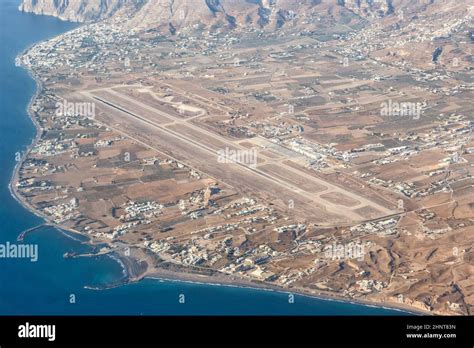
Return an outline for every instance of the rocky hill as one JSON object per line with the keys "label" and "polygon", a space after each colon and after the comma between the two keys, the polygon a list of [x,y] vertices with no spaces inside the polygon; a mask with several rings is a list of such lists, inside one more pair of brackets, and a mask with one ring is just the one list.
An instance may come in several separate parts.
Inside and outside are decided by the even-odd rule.
{"label": "rocky hill", "polygon": [[23,0],[19,7],[20,11],[29,12],[41,15],[48,15],[57,17],[63,20],[78,22],[90,22],[113,16],[119,10],[126,10],[130,12],[138,9],[146,1],[144,0],[62,0]]}
{"label": "rocky hill", "polygon": [[[73,0],[23,0],[19,10],[38,14],[55,16],[64,20],[83,22],[95,21],[113,16],[120,13],[126,16],[132,24],[143,28],[158,27],[169,27],[173,30],[180,27],[199,24],[208,26],[225,24],[231,28],[242,26],[266,27],[271,29],[283,27],[287,23],[296,19],[303,21],[307,17],[314,14],[331,16],[343,22],[348,21],[351,13],[365,18],[378,18],[386,16],[407,7],[424,8],[435,4],[434,0],[311,0]],[[441,0],[436,3],[443,3],[450,2]]]}
{"label": "rocky hill", "polygon": [[[280,30],[297,34],[303,32],[329,36],[334,39],[339,36],[330,36],[344,28],[359,34],[352,37],[353,41],[369,40],[373,48],[387,46],[387,37],[390,37],[390,46],[397,46],[396,50],[407,59],[421,50],[433,53],[437,47],[426,43],[432,42],[440,38],[448,38],[457,33],[463,32],[462,37],[473,36],[472,19],[474,12],[474,0],[282,0],[24,0],[18,9],[22,11],[55,16],[64,20],[84,22],[94,22],[110,18],[126,32],[138,32],[159,31],[165,34],[198,33],[246,29],[266,30],[271,32]],[[392,51],[380,50],[380,55],[393,55]]]}

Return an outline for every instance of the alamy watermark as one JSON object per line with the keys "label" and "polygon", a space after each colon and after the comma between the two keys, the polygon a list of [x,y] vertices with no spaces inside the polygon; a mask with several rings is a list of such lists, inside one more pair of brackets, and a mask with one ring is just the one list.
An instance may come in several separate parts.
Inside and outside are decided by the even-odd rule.
{"label": "alamy watermark", "polygon": [[343,260],[356,259],[360,261],[364,259],[365,254],[364,245],[358,242],[352,242],[347,244],[342,244],[334,243],[329,245],[324,248],[324,254],[327,259],[338,260]]}
{"label": "alamy watermark", "polygon": [[235,150],[227,147],[218,151],[218,155],[217,162],[222,164],[227,163],[235,163],[242,164],[253,169],[257,168],[257,162],[258,150],[254,147],[249,149],[243,150]]}
{"label": "alamy watermark", "polygon": [[21,258],[30,259],[31,262],[36,262],[38,259],[38,245],[34,244],[15,244],[8,242],[4,244],[0,244],[0,258]]}
{"label": "alamy watermark", "polygon": [[27,321],[26,323],[18,327],[18,338],[45,338],[49,341],[55,341],[56,335],[56,325],[43,325],[31,324]]}
{"label": "alamy watermark", "polygon": [[420,117],[422,112],[423,104],[418,102],[417,103],[411,102],[399,102],[393,101],[389,98],[388,102],[383,102],[381,105],[380,115],[383,117],[410,117],[417,121]]}
{"label": "alamy watermark", "polygon": [[70,102],[65,99],[64,98],[61,102],[57,102],[55,106],[56,106],[56,116],[81,116],[91,118],[95,118],[95,103],[89,102]]}

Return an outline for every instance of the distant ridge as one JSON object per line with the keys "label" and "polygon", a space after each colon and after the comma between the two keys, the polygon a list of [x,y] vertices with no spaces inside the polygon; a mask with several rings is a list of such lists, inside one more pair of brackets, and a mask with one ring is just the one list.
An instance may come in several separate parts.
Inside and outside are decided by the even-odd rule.
{"label": "distant ridge", "polygon": [[349,24],[356,17],[371,18],[381,18],[392,14],[405,8],[410,11],[426,9],[436,3],[445,3],[444,7],[451,1],[401,0],[285,0],[73,0],[24,0],[18,8],[22,11],[45,15],[55,16],[61,19],[79,22],[91,22],[116,16],[122,16],[123,20],[129,22],[128,26],[143,29],[157,29],[174,32],[185,27],[199,25],[209,28],[224,27],[230,29],[242,27],[253,27],[268,30],[272,30],[289,27],[307,29],[308,24],[304,19],[316,16],[330,18],[343,24]]}

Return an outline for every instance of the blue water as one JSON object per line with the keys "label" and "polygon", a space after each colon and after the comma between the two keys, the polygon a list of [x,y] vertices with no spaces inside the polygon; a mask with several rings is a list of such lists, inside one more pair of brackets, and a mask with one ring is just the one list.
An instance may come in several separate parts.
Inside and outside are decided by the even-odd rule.
{"label": "blue water", "polygon": [[[145,315],[323,315],[393,315],[401,312],[340,302],[320,300],[297,295],[293,304],[288,303],[288,294],[269,291],[168,281],[146,280],[139,283],[98,291],[88,289],[84,286],[99,286],[118,282],[122,277],[122,270],[118,263],[108,257],[64,259],[62,254],[73,251],[87,251],[88,247],[49,226],[27,236],[25,243],[38,243],[39,261],[34,263],[24,259],[0,259],[0,315],[47,315],[51,314],[80,315],[118,314]],[[48,17],[21,13],[17,10],[18,0],[0,0],[0,209],[0,243],[15,242],[19,233],[28,228],[40,225],[43,221],[22,207],[11,197],[8,186],[15,163],[15,153],[26,149],[34,136],[35,129],[26,112],[27,105],[36,88],[35,83],[23,69],[15,67],[14,60],[17,54],[33,43],[59,34],[71,29],[77,25]],[[185,304],[180,304],[178,300],[180,294],[185,294]],[[75,304],[70,303],[71,294],[75,295]]]}

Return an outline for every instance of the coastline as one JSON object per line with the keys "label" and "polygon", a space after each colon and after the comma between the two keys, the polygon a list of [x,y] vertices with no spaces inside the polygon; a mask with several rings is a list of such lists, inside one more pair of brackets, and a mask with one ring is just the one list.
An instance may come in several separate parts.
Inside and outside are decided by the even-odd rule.
{"label": "coastline", "polygon": [[[320,291],[313,293],[306,289],[296,288],[287,289],[282,287],[262,282],[253,281],[230,276],[220,273],[210,276],[195,273],[166,271],[166,270],[149,269],[142,275],[138,277],[134,276],[131,271],[129,263],[138,261],[133,258],[122,254],[113,248],[111,248],[110,253],[115,253],[118,259],[113,256],[108,255],[113,258],[121,265],[124,270],[124,282],[110,287],[114,287],[136,282],[146,279],[153,279],[211,285],[255,289],[269,291],[275,291],[283,293],[292,293],[322,300],[326,300],[395,310],[411,314],[433,315],[434,313],[420,309],[410,305],[379,301],[371,301],[360,299],[353,299],[344,297],[336,294]],[[44,133],[36,118],[32,109],[33,103],[44,90],[43,84],[39,76],[23,64],[18,66],[25,69],[30,77],[36,82],[36,89],[27,106],[27,112],[35,127],[36,133],[30,144],[22,154],[20,159],[15,166],[8,186],[12,197],[24,207],[37,216],[41,218],[50,225],[56,228],[63,233],[66,231],[88,238],[88,242],[82,242],[92,246],[97,243],[90,240],[89,236],[85,235],[78,231],[55,223],[49,220],[48,216],[39,211],[33,206],[23,197],[19,193],[15,186],[19,178],[19,173],[22,166],[33,148],[42,137]],[[18,54],[17,58],[21,56],[38,43],[34,43]]]}
{"label": "coastline", "polygon": [[249,281],[242,279],[237,280],[233,279],[227,279],[222,274],[214,279],[211,277],[199,275],[200,274],[178,273],[153,271],[142,279],[151,279],[168,281],[182,283],[186,283],[215,286],[220,286],[234,288],[240,288],[274,292],[286,294],[291,294],[324,301],[329,301],[375,308],[381,308],[394,311],[398,311],[402,314],[409,315],[432,315],[432,313],[422,311],[407,305],[401,305],[397,306],[391,303],[376,302],[358,299],[349,299],[341,296],[319,293],[311,293],[299,288],[286,289],[281,287],[265,283]]}

